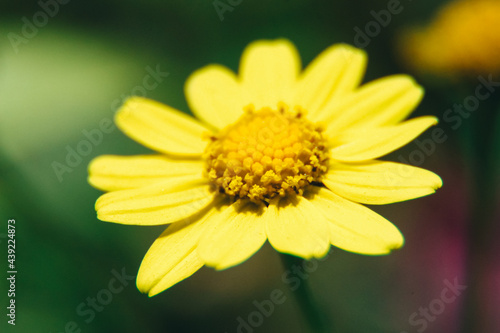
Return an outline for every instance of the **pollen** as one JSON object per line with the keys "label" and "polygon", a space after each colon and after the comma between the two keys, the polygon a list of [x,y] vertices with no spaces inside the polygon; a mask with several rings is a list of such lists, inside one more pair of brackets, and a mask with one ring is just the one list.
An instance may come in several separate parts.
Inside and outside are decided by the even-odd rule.
{"label": "pollen", "polygon": [[242,198],[247,198],[256,203],[267,202],[275,196],[302,195],[305,187],[313,182],[320,181],[321,177],[327,170],[328,148],[320,127],[308,121],[304,116],[304,111],[296,107],[293,112],[284,104],[280,103],[276,109],[265,107],[257,111],[251,105],[245,108],[245,112],[239,120],[225,128],[216,135],[211,137],[211,142],[207,147],[204,155],[206,162],[206,175],[219,191],[237,199]]}

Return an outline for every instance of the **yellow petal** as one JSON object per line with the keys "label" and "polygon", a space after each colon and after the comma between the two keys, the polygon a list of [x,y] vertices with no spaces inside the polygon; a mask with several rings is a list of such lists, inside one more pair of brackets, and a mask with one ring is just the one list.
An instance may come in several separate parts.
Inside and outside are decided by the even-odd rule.
{"label": "yellow petal", "polygon": [[328,251],[330,247],[328,227],[324,217],[319,214],[311,203],[302,196],[287,198],[280,198],[272,200],[265,215],[267,235],[270,243],[277,251],[294,255],[307,259],[314,257],[319,258],[324,256]]}
{"label": "yellow petal", "polygon": [[379,126],[394,125],[407,117],[419,103],[423,95],[423,90],[411,77],[404,75],[395,75],[373,81],[367,84],[362,86],[359,90],[339,101],[335,100],[325,106],[319,121],[323,121],[327,126],[326,132],[332,135],[350,128],[357,127],[374,127]]}
{"label": "yellow petal", "polygon": [[244,51],[240,62],[240,73],[243,86],[252,97],[254,106],[258,109],[264,106],[276,107],[279,101],[289,101],[301,67],[299,55],[294,45],[287,40],[279,39],[281,40],[267,41],[262,40],[251,43]]}
{"label": "yellow petal", "polygon": [[157,184],[136,189],[116,191],[102,195],[96,202],[96,211],[100,220],[125,224],[142,225],[156,225],[167,224],[180,221],[189,218],[193,218],[197,214],[203,213],[204,209],[211,204],[214,199],[214,194],[208,181],[200,176],[184,176]]}
{"label": "yellow petal", "polygon": [[442,179],[431,171],[399,163],[376,161],[372,161],[365,164],[355,165],[337,164],[331,165],[328,174],[325,175],[322,181],[330,190],[352,201],[368,204],[386,204],[408,200],[428,195],[433,193],[442,186]]}
{"label": "yellow petal", "polygon": [[196,251],[197,243],[205,228],[205,221],[217,210],[216,205],[212,205],[211,209],[204,215],[193,221],[186,221],[174,223],[167,228],[152,245],[145,256],[140,267],[137,278],[137,286],[140,291],[153,296],[161,292],[184,279],[190,276],[203,266],[203,262],[199,257]]}
{"label": "yellow petal", "polygon": [[412,141],[431,126],[435,125],[438,121],[436,117],[429,116],[425,116],[410,120],[394,126],[389,126],[372,129],[356,130],[345,132],[332,139],[338,146],[330,150],[331,158],[338,161],[351,162],[364,161],[374,159],[385,155],[403,146]]}
{"label": "yellow petal", "polygon": [[362,79],[365,70],[366,62],[366,55],[364,51],[345,44],[338,44],[328,48],[312,61],[312,62],[305,70],[299,81],[295,97],[296,103],[306,109],[308,113],[308,118],[314,121],[319,113],[323,112],[323,107],[327,102],[331,101],[336,97],[350,93],[358,86]]}
{"label": "yellow petal", "polygon": [[222,210],[219,214],[212,215],[206,222],[207,227],[205,232],[201,237],[197,249],[199,255],[207,266],[211,266],[219,270],[225,269],[238,264],[246,260],[259,250],[266,240],[265,227],[262,212],[263,208],[256,205],[250,202],[241,200]]}
{"label": "yellow petal", "polygon": [[220,129],[236,121],[243,113],[243,108],[251,103],[251,99],[238,81],[234,73],[225,67],[217,65],[209,65],[193,73],[188,79],[185,86],[185,92],[188,103],[191,109],[195,115],[206,123],[211,125],[216,128]]}
{"label": "yellow petal", "polygon": [[404,243],[404,238],[398,229],[391,223],[381,216],[366,207],[342,198],[325,188],[317,188],[310,195],[309,199],[314,207],[323,217],[327,222],[329,229],[330,240],[331,244],[344,250],[361,254],[376,255],[386,254],[393,250],[401,247]]}
{"label": "yellow petal", "polygon": [[203,162],[200,160],[185,160],[173,159],[166,156],[156,155],[122,156],[103,155],[92,160],[89,166],[89,183],[93,186],[104,191],[112,191],[137,188],[152,185],[175,177],[187,175],[201,175],[203,170]]}
{"label": "yellow petal", "polygon": [[131,138],[150,148],[163,153],[184,156],[201,156],[208,142],[202,139],[202,136],[210,131],[193,118],[182,113],[166,105],[148,99],[137,97],[133,97],[128,99],[115,116],[115,121],[120,129]]}

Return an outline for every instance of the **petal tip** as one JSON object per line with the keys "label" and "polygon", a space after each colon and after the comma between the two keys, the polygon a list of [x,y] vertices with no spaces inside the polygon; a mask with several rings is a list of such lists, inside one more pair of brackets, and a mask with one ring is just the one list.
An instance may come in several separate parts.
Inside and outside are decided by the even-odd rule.
{"label": "petal tip", "polygon": [[436,174],[435,175],[435,180],[433,186],[434,192],[438,189],[442,187],[443,185],[443,181],[441,177]]}
{"label": "petal tip", "polygon": [[344,53],[342,54],[347,58],[355,59],[359,61],[366,62],[367,62],[368,58],[367,52],[365,50],[361,49],[349,44],[345,43],[340,43],[333,45],[328,49],[334,49]]}
{"label": "petal tip", "polygon": [[380,250],[380,252],[375,252],[370,255],[379,256],[388,255],[394,252],[399,250],[403,247],[405,243],[405,239],[401,233],[399,233],[399,239],[394,241],[393,243],[389,244],[383,249]]}
{"label": "petal tip", "polygon": [[434,126],[438,124],[439,123],[439,119],[437,117],[433,116],[429,116],[432,120],[431,122],[431,126]]}
{"label": "petal tip", "polygon": [[140,293],[145,294],[150,298],[160,293],[166,289],[161,290],[158,288],[154,289],[156,285],[152,285],[142,282],[139,277],[136,280],[136,286]]}

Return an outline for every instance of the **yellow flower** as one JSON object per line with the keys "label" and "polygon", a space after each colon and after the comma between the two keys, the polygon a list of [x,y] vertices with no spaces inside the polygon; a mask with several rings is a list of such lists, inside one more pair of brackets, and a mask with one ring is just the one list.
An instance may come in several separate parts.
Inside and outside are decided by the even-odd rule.
{"label": "yellow flower", "polygon": [[461,0],[452,2],[445,6],[430,25],[426,28],[418,28],[401,34],[401,50],[408,65],[416,69],[445,75],[464,74],[487,74],[500,73],[500,30],[498,26],[500,19],[500,0]]}
{"label": "yellow flower", "polygon": [[351,252],[374,255],[385,254],[403,245],[403,236],[393,224],[361,204],[385,204],[412,199],[434,193],[443,183],[434,173],[418,168],[376,159],[408,143],[429,127],[437,123],[437,118],[428,116],[403,121],[420,101],[423,91],[409,76],[397,75],[377,80],[360,87],[366,60],[365,52],[346,45],[334,45],[323,52],[302,73],[299,54],[289,40],[255,41],[243,53],[238,76],[224,66],[211,65],[198,70],[187,80],[185,91],[190,106],[200,122],[168,106],[140,97],[131,97],[117,113],[115,122],[127,136],[160,153],[146,156],[100,156],[89,167],[89,182],[97,188],[111,192],[101,196],[95,204],[99,219],[115,223],[142,225],[170,225],[153,244],[142,262],[137,279],[138,290],[153,296],[188,277],[205,265],[221,270],[241,263],[257,252],[267,240],[278,251],[307,259],[323,257],[332,245]]}

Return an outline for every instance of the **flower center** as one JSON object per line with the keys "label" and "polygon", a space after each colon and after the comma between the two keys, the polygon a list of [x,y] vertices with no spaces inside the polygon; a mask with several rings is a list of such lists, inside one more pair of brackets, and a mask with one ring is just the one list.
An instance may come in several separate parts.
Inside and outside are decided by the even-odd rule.
{"label": "flower center", "polygon": [[298,194],[302,195],[305,186],[319,179],[327,170],[328,151],[326,142],[321,133],[321,129],[304,118],[300,108],[291,113],[286,105],[280,104],[277,111],[267,107],[255,111],[252,106],[247,107],[242,117],[235,123],[226,127],[216,135],[211,137],[212,141],[205,150],[206,168],[207,177],[215,184],[220,192],[236,198],[248,198],[255,203],[266,202],[278,195],[282,196]]}

